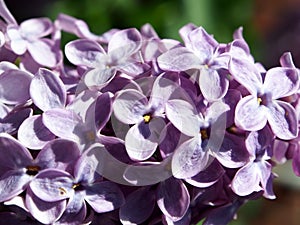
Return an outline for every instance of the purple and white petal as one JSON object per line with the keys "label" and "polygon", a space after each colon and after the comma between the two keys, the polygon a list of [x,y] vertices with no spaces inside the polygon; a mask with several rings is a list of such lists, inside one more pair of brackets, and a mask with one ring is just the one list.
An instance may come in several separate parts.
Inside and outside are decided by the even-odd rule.
{"label": "purple and white petal", "polygon": [[172,221],[177,221],[181,219],[186,213],[189,207],[190,201],[190,196],[188,191],[184,183],[180,180],[179,180],[172,177],[162,182],[158,185],[157,194],[157,202],[158,206],[165,216],[170,217]]}
{"label": "purple and white petal", "polygon": [[120,188],[115,183],[108,181],[102,181],[104,182],[95,183],[87,188],[86,190],[86,194],[85,199],[94,210],[98,213],[102,213],[112,211],[118,208],[124,204],[125,202],[123,194]]}
{"label": "purple and white petal", "polygon": [[36,39],[49,35],[51,33],[53,28],[51,20],[47,18],[34,18],[26,20],[20,24],[20,31],[23,37],[24,38],[29,41],[33,41],[31,40]]}
{"label": "purple and white petal", "polygon": [[30,88],[30,94],[33,101],[35,105],[41,109],[43,111],[47,111],[48,109],[57,108],[62,108],[65,106],[66,100],[66,91],[63,83],[60,78],[51,71],[46,69],[41,68],[31,81]]}
{"label": "purple and white petal", "polygon": [[143,117],[146,112],[146,109],[148,102],[147,98],[140,92],[136,90],[130,89],[129,90],[125,90],[118,93],[116,98],[113,104],[113,108],[114,114],[115,115],[117,119],[126,124],[134,124],[143,121]]}
{"label": "purple and white petal", "polygon": [[50,141],[55,139],[55,135],[44,125],[42,119],[42,115],[36,115],[26,118],[19,128],[18,133],[18,139],[22,144],[28,148],[36,150],[42,149],[41,148]]}
{"label": "purple and white petal", "polygon": [[263,87],[265,91],[265,92],[269,92],[272,93],[272,99],[277,99],[279,98],[288,96],[293,94],[296,93],[299,88],[299,84],[300,82],[298,72],[296,69],[292,68],[286,68],[276,67],[278,68],[273,68],[267,71],[264,82]]}
{"label": "purple and white petal", "polygon": [[197,111],[195,106],[192,104],[186,101],[178,99],[173,99],[175,100],[169,100],[166,104],[166,113],[167,117],[176,128],[186,135],[191,137],[195,136],[199,133],[200,129],[200,122],[201,118]]}
{"label": "purple and white petal", "polygon": [[235,124],[239,127],[245,130],[254,131],[260,130],[261,129],[265,126],[267,122],[267,118],[268,110],[264,105],[260,105],[257,98],[253,96],[249,95],[241,99],[238,103],[235,110]]}
{"label": "purple and white petal", "polygon": [[12,25],[12,24],[7,26],[6,34],[8,38],[10,41],[10,47],[13,52],[18,55],[22,55],[26,52],[27,48],[27,41],[23,39],[23,38],[20,33],[19,28],[17,25]]}
{"label": "purple and white petal", "polygon": [[289,140],[294,138],[297,137],[299,130],[298,132],[297,120],[297,116],[294,108],[288,103],[281,101],[278,100],[268,107],[267,116],[268,121],[272,130],[277,137],[284,140]]}
{"label": "purple and white petal", "polygon": [[172,158],[172,170],[173,176],[179,179],[191,178],[203,170],[208,166],[209,157],[209,153],[204,150],[201,145],[201,139],[200,135],[198,135],[181,144],[175,151]]}
{"label": "purple and white petal", "polygon": [[91,89],[100,89],[106,86],[115,76],[116,72],[115,68],[102,68],[97,67],[94,69],[92,69],[86,72],[86,73],[84,76],[84,83]]}

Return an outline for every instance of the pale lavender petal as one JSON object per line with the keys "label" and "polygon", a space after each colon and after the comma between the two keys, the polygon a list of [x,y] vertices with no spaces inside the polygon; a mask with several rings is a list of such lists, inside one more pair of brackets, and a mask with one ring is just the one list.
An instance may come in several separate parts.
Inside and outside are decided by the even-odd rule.
{"label": "pale lavender petal", "polygon": [[0,14],[2,18],[7,22],[5,23],[12,24],[17,24],[17,23],[15,19],[7,7],[4,1],[5,0],[1,0],[0,3]]}
{"label": "pale lavender petal", "polygon": [[41,68],[38,72],[34,77],[30,85],[30,94],[34,104],[38,107],[43,111],[45,111],[52,108],[62,108],[65,106],[66,100],[66,91],[63,83],[60,78],[51,71],[46,69]]}
{"label": "pale lavender petal", "polygon": [[21,32],[23,37],[28,40],[36,39],[49,35],[52,31],[53,28],[51,20],[48,18],[34,18],[26,20],[20,24],[20,32]]}
{"label": "pale lavender petal", "polygon": [[243,59],[232,58],[229,62],[229,70],[231,74],[234,78],[236,80],[246,88],[251,94],[256,95],[258,91],[260,91],[262,87],[262,78],[254,63],[247,60]]}
{"label": "pale lavender petal", "polygon": [[175,151],[172,158],[172,170],[173,176],[179,179],[191,178],[203,170],[208,166],[209,155],[201,146],[201,139],[200,135],[199,135],[181,144]]}
{"label": "pale lavender petal", "polygon": [[21,125],[18,131],[18,138],[21,143],[28,148],[36,150],[40,149],[46,144],[50,141],[55,139],[55,135],[44,125],[42,119],[42,115],[35,115],[26,119]]}
{"label": "pale lavender petal", "polygon": [[9,168],[12,169],[20,168],[25,167],[31,164],[32,160],[32,156],[31,154],[23,145],[8,134],[4,133],[0,133],[0,159],[1,165],[4,165]]}
{"label": "pale lavender petal", "polygon": [[[6,105],[1,102],[0,103],[0,118],[2,119],[6,117],[11,109]],[[6,129],[4,124],[0,126],[3,126],[2,130],[5,130]]]}
{"label": "pale lavender petal", "polygon": [[159,135],[164,127],[164,120],[160,118],[154,118],[148,123],[144,123],[143,121],[140,123],[136,124],[130,128],[125,138],[125,144],[127,152],[130,158],[134,160],[141,161],[150,158],[155,151],[160,137]]}
{"label": "pale lavender petal", "polygon": [[268,110],[267,109],[264,105],[260,105],[256,97],[250,95],[241,99],[238,103],[236,107],[235,114],[235,124],[239,127],[245,130],[254,131],[260,130],[261,129],[266,125],[267,121],[267,114]]}
{"label": "pale lavender petal", "polygon": [[[265,161],[261,161],[256,163],[260,171],[260,177],[261,185],[264,191],[268,191],[267,189],[269,180],[272,175],[270,174],[272,174],[271,169],[272,171],[272,166],[269,162]],[[266,192],[265,195],[270,199],[275,199],[275,195],[268,195],[270,194]]]}
{"label": "pale lavender petal", "polygon": [[113,62],[127,58],[138,51],[141,47],[142,43],[142,39],[141,35],[138,30],[134,28],[129,28],[131,29],[127,29],[116,32],[111,38],[108,44],[108,54],[113,61]]}
{"label": "pale lavender petal", "polygon": [[195,106],[192,104],[186,101],[178,99],[173,99],[175,100],[169,100],[166,104],[166,113],[167,117],[176,128],[186,135],[191,136],[195,136],[199,133],[200,129],[200,117],[199,117]]}
{"label": "pale lavender petal", "polygon": [[37,174],[37,176],[30,182],[29,186],[32,192],[42,200],[45,201],[50,202],[54,202],[69,198],[69,197],[73,196],[74,192],[74,189],[72,188],[73,184],[73,177],[68,173],[64,171],[56,169],[46,169]]}
{"label": "pale lavender petal", "polygon": [[146,64],[141,64],[141,62],[136,61],[138,62],[133,61],[133,62],[126,61],[116,66],[116,69],[128,75],[133,76],[141,74],[145,71],[146,71],[151,68]]}
{"label": "pale lavender petal", "polygon": [[15,69],[13,70],[18,70],[19,68],[14,64],[10,62],[6,61],[1,61],[0,64],[0,74],[1,74],[6,71],[8,70]]}
{"label": "pale lavender petal", "polygon": [[185,71],[191,69],[200,69],[202,65],[200,59],[192,52],[186,48],[184,47],[179,47],[170,50],[164,53],[157,58],[157,61],[159,66],[162,70],[178,72],[181,71]]}
{"label": "pale lavender petal", "polygon": [[76,40],[68,43],[65,47],[65,53],[68,60],[72,63],[76,65],[80,65],[87,66],[91,68],[94,68],[102,66],[101,65],[99,60],[104,59],[105,53],[104,49],[96,42],[91,40],[87,40],[81,39],[83,40]]}
{"label": "pale lavender petal", "polygon": [[146,114],[146,107],[148,103],[146,96],[144,96],[141,92],[131,89],[127,90],[125,90],[118,93],[115,100],[113,104],[113,108],[114,114],[115,115],[117,119],[126,124],[134,124],[143,121],[143,116],[145,112]]}
{"label": "pale lavender petal", "polygon": [[46,202],[40,199],[29,189],[30,190],[27,190],[25,202],[26,206],[30,212],[33,217],[40,222],[44,224],[51,224],[55,222],[63,213],[66,207],[66,200],[62,200],[55,202]]}
{"label": "pale lavender petal", "polygon": [[267,71],[263,85],[265,92],[269,92],[272,93],[272,98],[275,99],[288,96],[293,94],[296,93],[299,87],[299,77],[298,72],[296,69],[292,68],[286,68],[276,67],[278,68],[273,68]]}
{"label": "pale lavender petal", "polygon": [[18,55],[22,55],[26,52],[27,48],[27,41],[22,38],[20,33],[19,28],[17,25],[9,25],[8,24],[6,33],[10,41],[10,47],[14,53]]}
{"label": "pale lavender petal", "polygon": [[171,218],[172,221],[178,221],[184,216],[188,209],[190,204],[190,196],[188,191],[184,183],[180,180],[179,180],[172,177],[160,183],[157,190],[157,203],[160,209],[163,213],[165,215],[170,218]]}
{"label": "pale lavender petal", "polygon": [[95,183],[91,186],[87,187],[85,199],[94,210],[98,213],[102,213],[112,211],[118,208],[124,204],[125,202],[123,194],[121,190],[115,183],[108,181],[102,181],[104,182]]}
{"label": "pale lavender petal", "polygon": [[52,50],[53,46],[50,45],[50,43],[41,39],[42,40],[37,40],[33,42],[29,42],[28,45],[28,50],[34,60],[39,64],[43,66],[49,67],[51,68],[55,67],[58,62],[56,53]]}
{"label": "pale lavender petal", "polygon": [[43,113],[42,118],[44,125],[54,134],[59,137],[63,138],[77,142],[79,142],[79,137],[77,131],[77,129],[82,120],[81,119],[78,115],[73,112],[69,110],[59,109],[52,109]]}
{"label": "pale lavender petal", "polygon": [[155,38],[159,38],[158,34],[156,32],[152,26],[151,24],[147,23],[143,25],[140,30],[142,35],[148,39]]}
{"label": "pale lavender petal", "polygon": [[179,32],[180,36],[185,43],[186,44],[190,44],[190,42],[188,38],[188,34],[192,31],[196,29],[198,27],[195,24],[189,23],[187,24],[181,28],[180,27]]}
{"label": "pale lavender petal", "polygon": [[[155,194],[153,190],[149,190],[149,187],[143,187],[133,192],[127,197],[124,205],[120,208],[119,212],[120,220],[124,225],[135,224],[140,224],[142,223],[149,218],[152,213],[153,210],[155,205],[156,198]],[[140,210],[135,210],[138,208]]]}
{"label": "pale lavender petal", "polygon": [[3,175],[1,176],[0,183],[1,188],[0,191],[0,202],[3,202],[8,200],[18,195],[25,190],[32,177],[26,174],[21,170],[10,170]]}
{"label": "pale lavender petal", "polygon": [[270,105],[268,106],[267,117],[269,123],[272,130],[277,137],[284,140],[289,140],[294,138],[298,136],[297,116],[294,108],[288,103],[281,101],[277,101]]}
{"label": "pale lavender petal", "polygon": [[280,58],[280,63],[282,67],[295,68],[294,62],[293,61],[291,52],[285,52]]}
{"label": "pale lavender petal", "polygon": [[186,182],[196,187],[203,188],[209,187],[210,186],[217,182],[225,173],[225,171],[221,165],[217,160],[214,160],[208,167],[194,176],[188,179],[185,179]]}
{"label": "pale lavender petal", "polygon": [[54,168],[62,170],[69,172],[73,172],[74,166],[75,161],[78,159],[81,153],[79,149],[77,144],[71,141],[62,139],[55,139],[44,146],[35,159],[35,161],[40,167],[44,169],[47,168]]}
{"label": "pale lavender petal", "polygon": [[210,122],[211,124],[215,122],[221,115],[230,110],[230,108],[227,104],[220,100],[221,101],[214,101],[207,109],[205,113],[205,120]]}
{"label": "pale lavender petal", "polygon": [[116,73],[116,72],[115,68],[96,68],[94,69],[88,70],[84,76],[84,82],[89,88],[94,89],[100,89],[106,86],[114,77]]}
{"label": "pale lavender petal", "polygon": [[24,103],[30,98],[29,91],[29,87],[31,80],[33,76],[30,74],[26,72],[19,70],[8,70],[1,74],[0,79],[0,99],[3,103],[10,104],[17,104]]}
{"label": "pale lavender petal", "polygon": [[245,166],[238,170],[233,179],[231,185],[232,190],[238,195],[241,196],[245,196],[250,194],[253,192],[257,192],[263,189],[260,185],[261,178],[260,177],[260,168],[256,165],[258,164],[250,162]]}
{"label": "pale lavender petal", "polygon": [[199,57],[199,63],[203,65],[207,63],[207,62],[212,56],[216,47],[218,46],[218,42],[213,38],[213,36],[208,34],[203,28],[204,27],[200,27],[195,29],[188,34],[189,42],[190,40],[188,47],[189,48]]}
{"label": "pale lavender petal", "polygon": [[229,82],[227,78],[218,73],[218,71],[214,69],[205,69],[205,68],[201,70],[199,79],[199,83],[201,91],[204,97],[209,101],[215,101],[225,96],[229,86]]}

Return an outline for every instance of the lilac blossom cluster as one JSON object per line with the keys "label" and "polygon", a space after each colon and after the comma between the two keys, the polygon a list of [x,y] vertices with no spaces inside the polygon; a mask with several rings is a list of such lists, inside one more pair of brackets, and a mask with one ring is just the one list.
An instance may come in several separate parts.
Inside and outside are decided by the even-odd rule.
{"label": "lilac blossom cluster", "polygon": [[[239,208],[248,201],[262,197],[275,200],[272,185],[276,174],[271,171],[274,166],[292,159],[294,173],[300,177],[300,152],[298,131],[300,110],[299,95],[299,70],[294,66],[290,52],[283,54],[280,60],[280,66],[267,70],[253,59],[241,29],[235,30],[231,43],[219,43],[201,27],[189,23],[178,30],[183,42],[170,39],[161,39],[149,23],[139,29],[113,29],[101,35],[92,34],[84,21],[61,13],[54,22],[46,18],[33,18],[18,24],[2,0],[0,0],[0,190],[0,220],[7,224],[106,224],[153,224],[183,225],[196,224],[203,219],[205,225],[220,225],[229,223],[234,217]],[[65,31],[78,38],[61,47],[61,37]]]}

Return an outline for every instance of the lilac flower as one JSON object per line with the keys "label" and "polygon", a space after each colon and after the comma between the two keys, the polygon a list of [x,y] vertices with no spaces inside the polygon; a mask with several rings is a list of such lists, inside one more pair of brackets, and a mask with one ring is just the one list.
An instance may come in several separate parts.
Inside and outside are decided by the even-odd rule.
{"label": "lilac flower", "polygon": [[162,73],[155,81],[153,85],[149,102],[145,95],[139,91],[131,89],[120,91],[116,96],[113,106],[114,115],[116,116],[118,120],[125,124],[129,124],[133,125],[128,131],[125,138],[125,145],[129,156],[134,160],[142,161],[148,159],[155,151],[160,139],[160,134],[165,125],[164,120],[164,105],[165,103],[177,87],[177,84],[167,78],[164,77]]}
{"label": "lilac flower", "polygon": [[108,84],[114,77],[117,71],[120,71],[130,75],[137,75],[143,72],[141,65],[132,58],[131,57],[140,50],[142,38],[139,32],[135,29],[126,29],[115,33],[111,38],[108,44],[107,53],[103,48],[103,47],[96,42],[91,40],[78,40],[68,43],[65,48],[66,55],[69,61],[74,64],[80,66],[84,66],[89,68],[84,76],[84,80],[86,85],[91,88],[101,88]]}
{"label": "lilac flower", "polygon": [[80,223],[86,218],[86,201],[97,213],[102,213],[114,210],[122,205],[124,201],[123,195],[119,187],[115,183],[108,181],[103,181],[95,172],[98,163],[96,159],[92,160],[88,156],[90,151],[86,151],[78,160],[72,172],[73,176],[63,171],[52,169],[45,170],[38,174],[36,178],[30,184],[30,188],[32,192],[31,198],[38,198],[46,202],[56,202],[65,199],[69,199],[63,214],[56,223],[61,224]]}
{"label": "lilac flower", "polygon": [[245,140],[247,148],[251,156],[250,161],[244,166],[238,170],[234,177],[232,181],[231,187],[235,193],[241,196],[245,196],[250,194],[253,192],[264,191],[264,196],[271,199],[275,199],[275,195],[273,194],[272,187],[270,187],[269,179],[272,179],[271,171],[272,167],[268,160],[272,157],[271,152],[271,145],[273,140],[272,131],[266,126],[263,130],[259,131],[252,131]]}
{"label": "lilac flower", "polygon": [[186,47],[177,47],[170,50],[158,57],[157,61],[161,69],[168,71],[175,71],[177,72],[191,70],[196,70],[200,71],[200,74],[198,82],[203,95],[207,100],[212,101],[222,98],[226,94],[229,83],[223,73],[227,70],[228,58],[219,47],[220,46],[215,39],[211,36],[201,27],[191,30],[187,27],[186,31],[191,31],[187,34],[184,34],[185,29],[181,31]]}
{"label": "lilac flower", "polygon": [[243,60],[232,58],[229,64],[230,71],[236,80],[240,83],[249,91],[251,95],[246,96],[240,100],[236,107],[235,114],[235,124],[245,130],[254,131],[262,129],[268,121],[274,134],[281,139],[291,139],[297,136],[298,130],[295,109],[290,104],[277,99],[294,94],[299,89],[299,76],[297,70],[290,68],[281,68],[279,67],[270,69],[265,75],[264,83],[261,74],[253,63],[246,60]]}

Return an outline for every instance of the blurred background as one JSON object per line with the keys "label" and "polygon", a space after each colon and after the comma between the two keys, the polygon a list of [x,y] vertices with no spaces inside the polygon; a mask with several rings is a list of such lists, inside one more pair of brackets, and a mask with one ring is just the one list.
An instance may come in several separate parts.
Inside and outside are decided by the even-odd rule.
{"label": "blurred background", "polygon": [[[93,33],[100,34],[112,28],[123,28],[134,27],[139,28],[146,23],[150,23],[162,38],[172,38],[180,40],[178,30],[184,25],[191,22],[198,26],[202,26],[220,42],[228,42],[232,40],[232,33],[240,26],[244,26],[244,36],[250,47],[253,56],[267,68],[279,65],[279,57],[286,51],[291,51],[296,65],[300,68],[300,0],[178,0],[103,0],[28,0],[24,1],[16,0],[5,0],[10,10],[19,22],[29,18],[47,16],[54,20],[60,12],[85,20]],[[250,202],[241,208],[238,214],[238,220],[233,222],[229,225],[300,225],[300,179],[292,175],[290,165],[288,164],[276,171],[280,176],[275,183],[274,189],[277,197],[276,201],[262,200]],[[73,37],[64,35],[65,42]]]}

